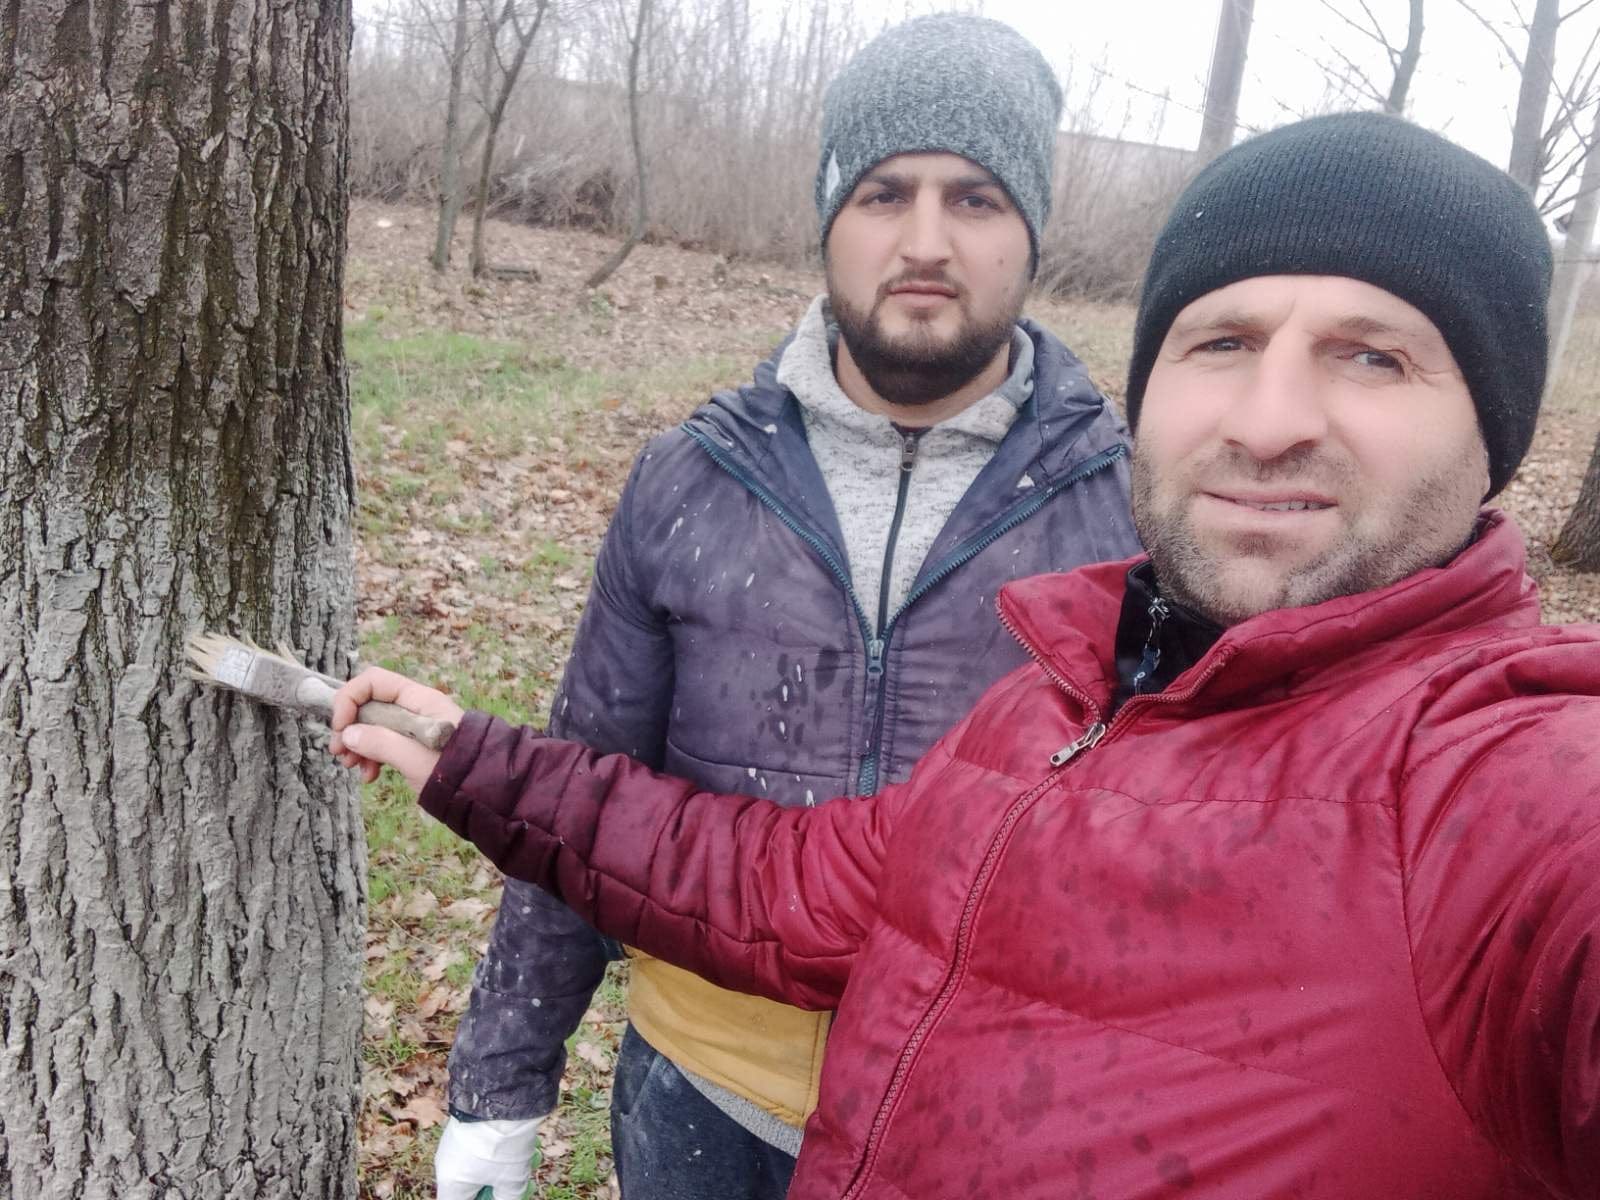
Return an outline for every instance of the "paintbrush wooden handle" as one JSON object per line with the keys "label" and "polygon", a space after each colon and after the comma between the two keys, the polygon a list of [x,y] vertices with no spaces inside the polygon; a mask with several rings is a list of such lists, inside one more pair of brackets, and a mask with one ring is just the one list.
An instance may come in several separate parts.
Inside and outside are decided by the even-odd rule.
{"label": "paintbrush wooden handle", "polygon": [[396,704],[380,701],[370,701],[358,708],[356,716],[358,722],[384,728],[410,737],[431,750],[440,751],[457,729],[454,723],[441,719],[419,715]]}

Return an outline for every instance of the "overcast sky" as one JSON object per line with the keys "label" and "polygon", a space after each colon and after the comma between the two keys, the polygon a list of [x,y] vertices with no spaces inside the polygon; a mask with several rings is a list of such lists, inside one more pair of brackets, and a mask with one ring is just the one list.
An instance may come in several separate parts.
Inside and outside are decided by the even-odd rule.
{"label": "overcast sky", "polygon": [[[1097,121],[1123,127],[1123,136],[1193,146],[1198,141],[1199,119],[1219,9],[1215,0],[990,0],[984,11],[1017,27],[1045,50],[1075,98],[1083,99],[1098,78],[1093,100]],[[1520,78],[1497,39],[1456,0],[1426,0],[1423,51],[1411,91],[1410,116],[1504,166]],[[1239,116],[1247,128],[1264,128],[1329,107],[1328,70],[1340,68],[1335,49],[1368,66],[1369,72],[1386,89],[1390,75],[1382,50],[1317,0],[1257,0]],[[1600,19],[1600,4],[1564,24],[1557,52],[1557,75],[1570,77]],[[1532,11],[1532,0],[1473,0],[1473,8],[1495,22],[1520,55],[1526,39],[1520,15]],[[1408,0],[1366,0],[1393,42],[1405,42]],[[1360,0],[1331,0],[1337,9],[1361,20]],[[1563,0],[1562,11],[1575,9],[1582,0]]]}

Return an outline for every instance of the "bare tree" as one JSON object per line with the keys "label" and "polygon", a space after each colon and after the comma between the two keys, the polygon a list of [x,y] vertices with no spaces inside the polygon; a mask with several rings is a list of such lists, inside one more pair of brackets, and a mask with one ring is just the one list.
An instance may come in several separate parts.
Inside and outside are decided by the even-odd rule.
{"label": "bare tree", "polygon": [[1199,152],[1202,161],[1210,159],[1231,145],[1237,124],[1237,111],[1253,16],[1253,0],[1221,0],[1217,32],[1205,96]]}
{"label": "bare tree", "polygon": [[341,329],[347,141],[348,0],[178,0],[146,6],[17,0],[0,7],[0,499],[0,1089],[0,1195],[31,1199],[354,1198],[365,856],[356,790],[297,722],[196,688],[182,671],[184,638],[201,625],[295,644],[326,671],[346,671],[353,651],[350,425]]}
{"label": "bare tree", "polygon": [[1390,77],[1386,87],[1373,77],[1361,63],[1335,46],[1329,48],[1341,65],[1342,82],[1345,88],[1364,100],[1380,104],[1384,111],[1397,115],[1404,112],[1410,86],[1420,59],[1424,29],[1423,16],[1423,0],[1409,0],[1409,17],[1406,40],[1401,46],[1394,43],[1366,0],[1354,0],[1362,18],[1358,21],[1332,0],[1321,0],[1323,7],[1363,37],[1375,43],[1383,52],[1390,66]]}
{"label": "bare tree", "polygon": [[[1513,26],[1525,35],[1522,52],[1498,21],[1492,20],[1467,0],[1457,2],[1498,40],[1505,54],[1517,69],[1520,78],[1508,172],[1534,196],[1545,214],[1570,206],[1589,144],[1587,111],[1600,97],[1600,31],[1591,36],[1575,66],[1563,77],[1556,73],[1556,53],[1562,26],[1591,6],[1594,0],[1579,0],[1562,13],[1558,0],[1536,0],[1530,19],[1519,18]],[[1556,101],[1555,113],[1548,114],[1552,95]]]}
{"label": "bare tree", "polygon": [[1527,53],[1521,64],[1521,78],[1508,171],[1531,194],[1535,194],[1543,172],[1545,116],[1554,73],[1555,46],[1560,24],[1559,0],[1535,0],[1534,15],[1528,25]]}
{"label": "bare tree", "polygon": [[[1566,229],[1566,236],[1558,259],[1551,302],[1552,346],[1549,381],[1553,387],[1561,372],[1579,295],[1594,266],[1595,256],[1592,247],[1597,218],[1600,213],[1600,152],[1591,151],[1585,157],[1579,194]],[[1576,502],[1551,549],[1554,561],[1585,571],[1600,571],[1600,439],[1595,443]],[[1596,125],[1590,140],[1590,147],[1600,144],[1600,109],[1597,108]]]}
{"label": "bare tree", "polygon": [[633,223],[628,235],[618,249],[585,280],[585,287],[593,289],[604,283],[625,260],[644,235],[647,222],[646,169],[640,129],[639,94],[639,64],[649,25],[651,0],[638,0],[635,22],[628,36],[629,55],[627,77],[628,117],[635,168],[636,202]]}
{"label": "bare tree", "polygon": [[448,266],[455,224],[461,204],[460,170],[463,151],[461,144],[461,113],[465,68],[469,47],[469,0],[455,0],[449,52],[447,56],[449,72],[444,139],[441,155],[438,203],[439,211],[435,242],[431,260],[435,271],[444,272]]}
{"label": "bare tree", "polygon": [[485,46],[489,100],[474,213],[470,266],[474,276],[483,275],[488,269],[484,254],[483,237],[495,153],[500,130],[510,98],[520,76],[529,51],[553,0],[533,0],[532,13],[523,12],[517,0],[504,0],[497,14],[491,6],[494,0],[484,0],[486,25]]}

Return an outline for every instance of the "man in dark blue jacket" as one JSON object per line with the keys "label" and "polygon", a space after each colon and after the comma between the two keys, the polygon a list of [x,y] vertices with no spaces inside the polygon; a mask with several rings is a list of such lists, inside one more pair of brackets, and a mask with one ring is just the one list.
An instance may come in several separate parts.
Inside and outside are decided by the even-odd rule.
{"label": "man in dark blue jacket", "polygon": [[[874,791],[907,770],[1025,652],[990,616],[996,589],[1009,579],[1131,554],[1138,547],[1128,513],[1126,447],[1119,423],[1069,350],[1021,315],[1047,213],[1061,91],[1040,53],[1011,29],[981,18],[946,16],[908,21],[863,48],[828,91],[816,194],[829,288],[749,386],[720,395],[639,455],[601,549],[590,596],[551,716],[551,733],[632,757],[716,791],[748,793],[790,806]],[[785,1192],[815,1089],[829,1018],[726,992],[654,959],[633,961],[629,1016],[613,1090],[613,1143],[624,1200],[775,1200]],[[501,1200],[520,1195],[541,1117],[555,1106],[565,1050],[608,960],[604,942],[572,914],[532,886],[510,881],[451,1056],[451,1113],[436,1162],[441,1200],[466,1200],[485,1185]]]}

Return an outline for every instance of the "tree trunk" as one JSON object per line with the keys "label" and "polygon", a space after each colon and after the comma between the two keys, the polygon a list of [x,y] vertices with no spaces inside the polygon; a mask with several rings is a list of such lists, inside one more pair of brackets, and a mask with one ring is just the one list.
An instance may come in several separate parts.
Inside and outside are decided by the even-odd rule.
{"label": "tree trunk", "polygon": [[488,31],[486,37],[490,62],[499,63],[497,48],[501,29],[510,23],[517,46],[509,64],[502,64],[497,94],[488,111],[475,208],[469,269],[475,278],[488,271],[483,242],[490,183],[498,136],[508,104],[531,47],[551,0],[535,0],[535,16],[530,27],[524,31],[516,15],[516,0],[506,0],[502,14]]}
{"label": "tree trunk", "polygon": [[1385,111],[1397,115],[1403,114],[1410,86],[1420,59],[1423,33],[1423,0],[1411,0],[1407,41],[1398,57],[1390,90],[1385,101]]}
{"label": "tree trunk", "polygon": [[1600,441],[1597,441],[1587,467],[1577,500],[1551,549],[1552,559],[1557,563],[1582,572],[1600,571]]}
{"label": "tree trunk", "polygon": [[1528,49],[1523,61],[1518,103],[1513,128],[1513,139],[1507,172],[1532,195],[1536,192],[1543,170],[1543,151],[1544,117],[1552,84],[1555,47],[1560,24],[1559,0],[1536,0],[1534,14],[1529,27]]}
{"label": "tree trunk", "polygon": [[1559,379],[1577,305],[1585,282],[1593,270],[1594,256],[1592,245],[1600,207],[1600,108],[1598,108],[1583,162],[1579,190],[1556,264],[1549,310],[1551,352],[1547,380],[1547,395]]}
{"label": "tree trunk", "polygon": [[647,29],[651,0],[638,0],[637,18],[631,41],[628,74],[628,105],[631,141],[636,170],[637,201],[631,231],[622,244],[584,283],[587,288],[596,288],[606,281],[625,260],[643,236],[647,223],[646,170],[642,146],[639,113],[639,61]]}
{"label": "tree trunk", "polygon": [[481,277],[487,269],[484,247],[484,232],[490,183],[500,121],[496,116],[491,118],[486,132],[481,158],[477,193],[475,199],[469,265],[473,277]]}
{"label": "tree trunk", "polygon": [[1206,91],[1199,154],[1202,160],[1213,158],[1232,144],[1237,123],[1237,111],[1253,15],[1253,0],[1221,0],[1218,29]]}
{"label": "tree trunk", "polygon": [[178,0],[145,6],[77,0],[12,0],[0,9],[0,490],[0,1128],[0,1195],[30,1200],[354,1197],[366,855],[355,791],[301,723],[189,682],[181,666],[185,636],[205,626],[290,642],[331,673],[348,669],[353,651],[350,427],[340,316],[346,217],[348,0]]}
{"label": "tree trunk", "polygon": [[439,190],[439,217],[431,262],[435,270],[442,273],[448,266],[455,222],[461,205],[460,178],[461,152],[460,121],[468,30],[468,0],[456,0],[447,105]]}

